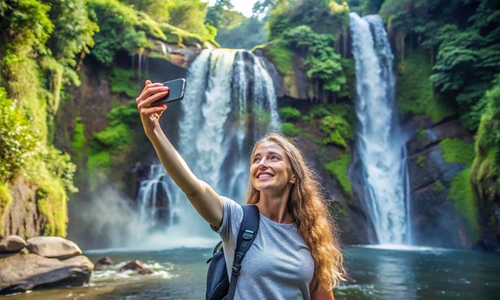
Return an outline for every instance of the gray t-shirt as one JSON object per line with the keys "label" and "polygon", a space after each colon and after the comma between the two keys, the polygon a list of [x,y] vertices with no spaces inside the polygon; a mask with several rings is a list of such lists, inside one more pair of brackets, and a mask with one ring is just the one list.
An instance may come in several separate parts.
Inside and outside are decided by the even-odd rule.
{"label": "gray t-shirt", "polygon": [[[281,224],[271,220],[261,214],[260,216],[259,231],[253,243],[243,260],[236,290],[235,299],[264,299],[275,300],[310,299],[310,292],[309,288],[314,272],[314,263],[308,247],[298,232],[294,224]],[[224,245],[224,252],[229,276],[231,276],[231,269],[234,257],[237,236],[243,216],[243,211],[240,205],[231,199],[221,197],[224,205],[224,213],[222,225],[217,232],[219,233]]]}

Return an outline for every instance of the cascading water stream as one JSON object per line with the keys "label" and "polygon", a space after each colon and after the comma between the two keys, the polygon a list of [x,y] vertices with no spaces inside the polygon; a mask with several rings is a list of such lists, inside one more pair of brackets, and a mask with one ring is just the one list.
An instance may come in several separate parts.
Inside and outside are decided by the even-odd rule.
{"label": "cascading water stream", "polygon": [[355,13],[350,13],[350,26],[356,69],[356,81],[357,101],[355,109],[360,125],[357,130],[357,150],[362,166],[361,175],[369,193],[363,197],[367,211],[372,221],[380,244],[391,244],[398,245],[408,243],[408,231],[409,225],[406,204],[407,198],[405,194],[406,185],[405,148],[405,138],[400,134],[393,118],[394,92],[395,82],[392,68],[393,56],[384,26],[379,16],[372,15],[361,18]]}
{"label": "cascading water stream", "polygon": [[[277,111],[276,96],[272,79],[261,60],[249,52],[237,50],[219,49],[215,50],[203,50],[189,67],[185,97],[181,102],[183,117],[179,123],[179,137],[178,150],[195,175],[210,185],[220,194],[242,202],[248,181],[249,150],[254,141],[269,130],[278,129],[280,123]],[[172,181],[161,165],[153,165],[150,180],[143,182],[139,194],[144,197],[140,199],[142,219],[147,220],[157,215],[157,209],[153,204],[160,195],[150,190],[156,188],[160,185],[168,200],[169,213],[166,232],[172,231],[185,236],[206,236],[210,231],[209,227],[194,210],[184,194]],[[157,167],[159,172],[154,171]]]}

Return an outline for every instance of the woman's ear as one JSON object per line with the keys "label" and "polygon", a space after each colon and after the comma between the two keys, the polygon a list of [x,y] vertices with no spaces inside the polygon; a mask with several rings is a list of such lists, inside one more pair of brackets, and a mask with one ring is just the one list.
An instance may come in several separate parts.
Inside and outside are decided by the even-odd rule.
{"label": "woman's ear", "polygon": [[296,183],[296,175],[294,174],[292,174],[291,179],[290,177],[289,183],[294,184]]}

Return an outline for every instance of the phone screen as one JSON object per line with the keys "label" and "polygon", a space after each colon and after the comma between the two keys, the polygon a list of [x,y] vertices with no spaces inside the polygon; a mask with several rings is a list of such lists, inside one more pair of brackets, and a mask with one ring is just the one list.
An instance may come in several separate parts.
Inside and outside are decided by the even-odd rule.
{"label": "phone screen", "polygon": [[169,87],[169,95],[166,97],[160,99],[152,103],[151,106],[158,106],[158,105],[170,103],[176,101],[182,100],[184,96],[184,92],[186,83],[186,80],[183,78],[173,80],[169,81],[163,83],[164,85]]}

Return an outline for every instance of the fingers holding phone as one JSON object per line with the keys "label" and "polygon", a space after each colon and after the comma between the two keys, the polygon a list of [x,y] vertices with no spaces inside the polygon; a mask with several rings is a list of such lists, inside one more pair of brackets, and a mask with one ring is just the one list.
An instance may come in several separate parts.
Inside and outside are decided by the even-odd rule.
{"label": "fingers holding phone", "polygon": [[186,80],[183,78],[179,78],[174,80],[168,81],[163,83],[163,85],[169,88],[169,93],[163,96],[159,99],[150,104],[152,105],[150,106],[157,106],[174,102],[182,100],[184,96],[184,93],[186,84]]}
{"label": "fingers holding phone", "polygon": [[159,119],[161,115],[166,109],[166,105],[162,105],[153,107],[152,108],[151,103],[169,95],[169,88],[165,86],[161,83],[152,83],[151,81],[147,80],[143,89],[140,95],[136,98],[136,102],[137,106],[145,132],[149,136],[153,132],[155,128],[159,127]]}
{"label": "fingers holding phone", "polygon": [[136,99],[136,103],[139,109],[144,108],[148,108],[152,106],[151,104],[156,101],[165,97],[168,97],[170,90],[169,88],[161,83],[153,83],[149,80],[147,80],[143,89],[141,93]]}

